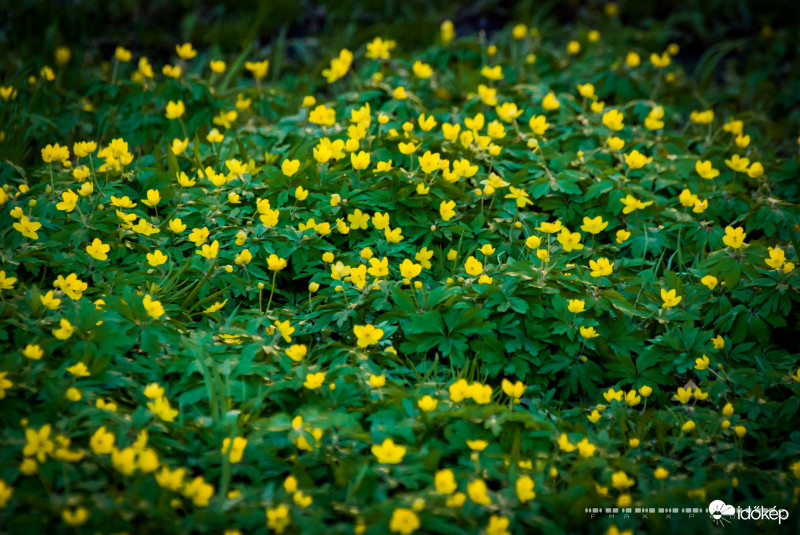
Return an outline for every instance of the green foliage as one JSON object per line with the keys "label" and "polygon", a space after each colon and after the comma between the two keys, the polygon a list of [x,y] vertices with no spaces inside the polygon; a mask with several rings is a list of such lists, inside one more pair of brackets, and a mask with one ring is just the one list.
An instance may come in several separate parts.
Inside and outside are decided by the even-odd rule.
{"label": "green foliage", "polygon": [[[800,437],[793,422],[800,405],[797,335],[800,306],[797,116],[775,109],[797,107],[797,92],[767,87],[763,103],[747,101],[793,36],[781,29],[722,42],[693,62],[667,43],[713,20],[646,20],[647,35],[597,11],[590,14],[598,35],[519,6],[537,29],[507,27],[491,35],[429,36],[429,47],[386,49],[391,57],[371,58],[378,30],[361,31],[356,23],[315,36],[319,42],[343,44],[319,49],[283,30],[267,49],[259,47],[251,29],[272,20],[269,6],[257,10],[238,54],[222,56],[222,35],[194,56],[168,60],[182,72],[167,77],[154,51],[151,74],[141,56],[76,54],[55,64],[21,48],[2,82],[0,164],[0,522],[9,532],[130,531],[222,532],[228,530],[310,533],[323,525],[337,533],[583,532],[590,507],[707,507],[710,500],[797,508],[794,490],[800,479]],[[595,520],[590,527],[666,531],[663,517]],[[388,38],[414,20],[402,17],[380,35]],[[709,161],[719,176],[702,178],[698,162]],[[183,21],[187,34],[203,17],[196,12]],[[649,54],[666,54],[671,63],[659,68]],[[212,73],[208,62],[225,58],[225,69]],[[625,122],[616,130],[610,110],[620,112]],[[500,65],[499,78],[482,69]]]}

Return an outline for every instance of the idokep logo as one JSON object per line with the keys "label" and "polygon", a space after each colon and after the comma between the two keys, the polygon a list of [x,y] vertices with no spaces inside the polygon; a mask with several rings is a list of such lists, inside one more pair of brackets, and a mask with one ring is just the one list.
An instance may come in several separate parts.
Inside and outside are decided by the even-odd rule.
{"label": "idokep logo", "polygon": [[714,521],[717,525],[731,522],[730,518],[734,517],[736,512],[734,506],[725,504],[722,500],[713,500],[708,507],[708,511]]}
{"label": "idokep logo", "polygon": [[742,520],[751,520],[755,521],[764,520],[777,520],[779,525],[790,516],[787,509],[779,509],[775,506],[771,507],[758,506],[736,507],[726,504],[721,500],[713,500],[708,507],[708,512],[716,525],[730,523],[733,519]]}

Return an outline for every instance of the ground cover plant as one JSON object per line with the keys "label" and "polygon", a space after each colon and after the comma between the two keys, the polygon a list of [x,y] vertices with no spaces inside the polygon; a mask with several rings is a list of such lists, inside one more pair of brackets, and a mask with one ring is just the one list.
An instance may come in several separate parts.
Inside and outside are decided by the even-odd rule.
{"label": "ground cover plant", "polygon": [[302,38],[230,55],[176,38],[163,62],[119,45],[107,58],[63,44],[40,56],[3,58],[0,103],[0,531],[12,533],[278,533],[403,533],[657,532],[712,529],[709,515],[589,518],[587,507],[707,507],[710,501],[787,508],[789,522],[762,520],[737,529],[797,530],[800,477],[798,295],[798,101],[796,64],[783,70],[784,84],[771,84],[781,52],[796,45],[790,32],[766,26],[751,36],[736,62],[721,62],[735,48],[724,42],[688,65],[682,60],[679,22],[653,23],[645,33],[620,22],[616,4],[592,10],[592,26],[529,16],[490,34],[460,31],[448,20],[414,49],[375,32],[345,47],[314,54]]}

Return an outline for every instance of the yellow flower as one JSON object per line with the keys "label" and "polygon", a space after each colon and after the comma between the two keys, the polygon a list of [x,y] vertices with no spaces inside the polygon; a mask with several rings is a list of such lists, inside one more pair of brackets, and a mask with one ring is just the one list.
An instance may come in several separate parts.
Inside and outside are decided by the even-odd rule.
{"label": "yellow flower", "polygon": [[210,60],[209,66],[214,73],[221,73],[225,71],[226,67],[226,62],[221,60]]}
{"label": "yellow flower", "polygon": [[470,178],[476,174],[478,170],[478,166],[471,164],[470,160],[464,159],[456,160],[452,161],[453,169],[453,173],[460,177]]}
{"label": "yellow flower", "polygon": [[583,225],[581,226],[581,230],[593,234],[597,234],[603,230],[608,226],[609,222],[603,221],[602,216],[598,216],[594,218],[583,217]]}
{"label": "yellow flower", "polygon": [[232,439],[232,442],[230,438],[224,438],[221,450],[222,455],[228,454],[230,463],[235,464],[239,463],[242,459],[244,451],[247,445],[247,441],[245,438],[237,436]]}
{"label": "yellow flower", "polygon": [[329,68],[323,69],[322,74],[326,79],[329,84],[332,83],[346,75],[350,67],[353,57],[353,53],[346,49],[342,49],[339,54],[339,56],[332,59]]}
{"label": "yellow flower", "polygon": [[458,486],[455,480],[454,474],[451,469],[444,469],[437,471],[434,477],[434,485],[437,492],[448,496],[457,490]]}
{"label": "yellow flower", "polygon": [[504,393],[509,396],[515,398],[520,398],[523,394],[526,388],[526,385],[520,381],[516,381],[516,383],[512,383],[507,379],[503,379],[501,386]]}
{"label": "yellow flower", "polygon": [[585,301],[576,299],[572,299],[568,301],[568,308],[569,312],[576,313],[582,313],[585,309]]}
{"label": "yellow flower", "polygon": [[557,237],[557,241],[562,244],[562,249],[566,252],[570,252],[574,250],[581,250],[584,246],[580,242],[581,234],[577,232],[571,233],[565,228],[563,228]]}
{"label": "yellow flower", "polygon": [[418,161],[423,172],[427,174],[431,174],[438,170],[441,162],[441,157],[439,153],[431,153],[431,151],[426,151],[423,155],[418,157]]}
{"label": "yellow flower", "polygon": [[636,390],[630,390],[625,396],[625,401],[628,406],[633,407],[637,405],[641,402],[641,397],[637,395]]}
{"label": "yellow flower", "polygon": [[136,468],[136,451],[132,448],[127,448],[120,450],[116,448],[112,450],[111,459],[113,468],[124,475],[132,475]]}
{"label": "yellow flower", "polygon": [[488,446],[488,442],[481,440],[467,440],[466,442],[469,448],[473,451],[480,452],[484,450]]}
{"label": "yellow flower", "polygon": [[366,325],[358,325],[354,326],[354,333],[357,339],[357,346],[361,348],[365,348],[371,345],[378,344],[385,333],[382,329],[374,327],[371,323]]}
{"label": "yellow flower", "polygon": [[763,163],[758,162],[754,162],[747,171],[749,177],[753,178],[757,178],[761,177],[764,173]]}
{"label": "yellow flower", "polygon": [[428,64],[424,63],[417,59],[412,66],[412,70],[415,76],[422,79],[427,79],[431,77],[433,73],[433,68]]}
{"label": "yellow flower", "polygon": [[27,344],[22,352],[25,357],[31,360],[39,360],[43,357],[44,353],[43,349],[37,344]]}
{"label": "yellow flower", "polygon": [[415,278],[420,274],[422,270],[422,264],[417,264],[408,259],[404,259],[404,260],[399,267],[401,275],[405,279],[410,281]]}
{"label": "yellow flower", "polygon": [[596,450],[596,446],[590,443],[588,439],[584,437],[582,440],[577,443],[577,446],[580,456],[587,458],[593,456]]}
{"label": "yellow flower", "polygon": [[178,100],[177,102],[171,100],[167,103],[165,117],[171,120],[178,119],[184,115],[185,111],[185,106],[182,100]]}
{"label": "yellow flower", "polygon": [[152,399],[156,399],[162,397],[164,394],[164,388],[157,383],[150,383],[144,390],[144,394],[147,398]]}
{"label": "yellow flower", "polygon": [[399,464],[402,460],[404,455],[406,454],[407,448],[401,445],[396,445],[391,438],[386,438],[381,445],[373,444],[370,451],[376,456],[378,462],[382,464]]}
{"label": "yellow flower", "polygon": [[710,361],[708,357],[704,354],[703,353],[702,357],[695,360],[696,364],[695,365],[695,369],[700,370],[704,370],[708,368]]}
{"label": "yellow flower", "polygon": [[110,246],[102,243],[100,239],[95,238],[92,243],[93,244],[87,246],[85,250],[92,257],[97,260],[104,261],[109,259],[107,254],[110,250]]}
{"label": "yellow flower", "polygon": [[294,195],[299,201],[303,201],[304,200],[308,197],[309,191],[305,189],[301,186],[297,186],[294,191]]}
{"label": "yellow flower", "polygon": [[[17,281],[17,277],[7,277],[5,271],[0,271],[0,290],[11,290]],[[60,302],[60,300],[56,300],[55,307],[46,307],[51,309],[56,308]],[[52,292],[50,292],[48,300],[49,302],[52,298]],[[42,297],[42,301],[44,304],[45,299]]]}
{"label": "yellow flower", "polygon": [[612,109],[603,114],[602,119],[602,123],[607,127],[612,130],[617,131],[622,130],[624,126],[624,117],[622,113],[618,110]]}
{"label": "yellow flower", "polygon": [[42,224],[38,222],[32,222],[25,216],[21,216],[18,222],[13,223],[13,228],[19,232],[24,236],[34,240],[38,240],[38,234],[36,231],[41,228]]}
{"label": "yellow flower", "polygon": [[635,170],[643,167],[648,161],[647,157],[642,154],[637,151],[639,150],[634,150],[630,153],[624,155],[625,162],[631,170]]}
{"label": "yellow flower", "polygon": [[543,99],[541,105],[545,111],[554,111],[560,107],[560,103],[553,92],[549,92]]}
{"label": "yellow flower", "polygon": [[714,338],[712,338],[712,343],[714,348],[717,349],[723,349],[725,344],[725,342],[722,336],[718,335]]}
{"label": "yellow flower", "polygon": [[177,468],[171,471],[168,467],[164,466],[155,476],[156,481],[160,487],[174,491],[178,491],[185,486],[183,481],[186,470],[185,468]]}
{"label": "yellow flower", "polygon": [[592,260],[589,261],[591,271],[590,274],[593,277],[601,277],[609,275],[613,272],[614,263],[611,263],[608,259],[603,257],[596,261]]}
{"label": "yellow flower", "polygon": [[277,534],[282,534],[286,528],[291,523],[291,519],[289,515],[289,508],[282,504],[274,508],[270,508],[266,510],[267,526],[270,530],[274,530]]}
{"label": "yellow flower", "polygon": [[599,336],[594,327],[588,327],[580,326],[579,331],[581,336],[586,339],[590,339]]}
{"label": "yellow flower", "polygon": [[299,362],[305,357],[307,353],[307,349],[306,345],[302,344],[293,344],[284,352],[295,362]]}
{"label": "yellow flower", "polygon": [[390,531],[404,535],[410,535],[420,527],[420,522],[418,517],[414,511],[406,508],[398,508],[393,511],[389,525]]}
{"label": "yellow flower", "polygon": [[725,236],[723,236],[722,240],[724,244],[734,249],[738,249],[742,247],[746,234],[742,227],[736,227],[726,226],[725,231]]}
{"label": "yellow flower", "polygon": [[529,194],[524,190],[513,186],[509,186],[509,194],[505,195],[505,198],[515,199],[516,204],[518,208],[523,208],[529,204],[533,204],[529,198]]}
{"label": "yellow flower", "polygon": [[211,244],[203,244],[200,249],[195,251],[198,255],[209,259],[213,259],[218,256],[219,248],[219,244],[218,240],[214,240]]}
{"label": "yellow flower", "polygon": [[491,505],[492,501],[487,492],[487,484],[481,479],[477,479],[467,484],[467,493],[473,502],[480,505]]}
{"label": "yellow flower", "polygon": [[353,213],[348,215],[347,219],[350,225],[350,228],[355,230],[362,229],[367,229],[369,224],[370,218],[369,214],[363,213],[360,209],[356,209]]}
{"label": "yellow flower", "polygon": [[211,314],[219,310],[224,307],[228,300],[226,298],[225,300],[221,302],[217,301],[212,305],[207,308],[206,307],[203,311],[204,314]]}
{"label": "yellow flower", "polygon": [[104,425],[97,429],[90,439],[89,445],[92,451],[97,455],[101,455],[110,454],[114,448],[115,437],[113,433],[107,431]]}
{"label": "yellow flower", "polygon": [[153,300],[151,296],[145,295],[142,302],[144,308],[148,315],[153,318],[156,319],[163,315],[165,312],[163,307],[160,301]]}
{"label": "yellow flower", "polygon": [[439,207],[440,215],[444,221],[448,221],[454,217],[455,213],[454,209],[456,204],[455,201],[442,201]]}
{"label": "yellow flower", "polygon": [[300,166],[300,160],[294,160],[284,159],[281,165],[282,172],[285,176],[290,177],[294,175],[298,170]]}
{"label": "yellow flower", "polygon": [[521,109],[518,109],[515,103],[511,102],[506,102],[501,105],[495,107],[495,111],[500,119],[505,122],[511,123],[525,111]]}
{"label": "yellow flower", "polygon": [[546,117],[543,115],[533,115],[530,119],[528,124],[531,129],[535,135],[540,136],[544,134],[549,127],[549,123],[546,121]]}
{"label": "yellow flower", "polygon": [[303,384],[306,388],[311,390],[319,388],[323,383],[325,379],[326,374],[323,372],[319,372],[315,373],[311,373],[307,374],[305,380]]}
{"label": "yellow flower", "polygon": [[191,43],[187,42],[180,45],[176,45],[175,47],[177,55],[182,59],[187,60],[193,59],[197,55],[197,51],[193,47]]}
{"label": "yellow flower", "polygon": [[558,442],[559,450],[564,452],[569,453],[573,452],[577,447],[571,443],[567,435],[562,433],[559,437]]}
{"label": "yellow flower", "polygon": [[64,211],[68,213],[72,212],[74,210],[78,200],[78,195],[71,190],[67,190],[62,193],[62,201],[56,204],[56,208],[61,211]]}
{"label": "yellow flower", "polygon": [[681,427],[681,431],[684,433],[688,433],[692,432],[695,428],[696,426],[695,422],[691,420],[687,420]]}
{"label": "yellow flower", "polygon": [[180,412],[176,409],[172,409],[167,398],[164,396],[160,396],[153,401],[147,403],[147,407],[162,420],[168,422],[173,422],[175,418]]}
{"label": "yellow flower", "polygon": [[536,493],[533,489],[535,488],[535,483],[531,477],[526,475],[518,477],[515,483],[515,491],[520,502],[524,503],[533,499],[536,497]]}
{"label": "yellow flower", "polygon": [[529,236],[526,240],[525,244],[527,248],[533,249],[537,249],[541,245],[542,241],[540,237],[536,236]]}
{"label": "yellow flower", "polygon": [[287,260],[277,256],[277,255],[273,253],[267,258],[267,263],[268,269],[275,272],[283,270],[287,265]]}
{"label": "yellow flower", "polygon": [[503,79],[503,73],[501,65],[497,65],[493,67],[489,67],[487,64],[481,67],[480,75],[490,80],[498,81]]}
{"label": "yellow flower", "polygon": [[671,57],[666,51],[659,55],[653,52],[650,56],[650,60],[654,67],[659,68],[663,68],[669,66],[671,62]]}
{"label": "yellow flower", "polygon": [[594,97],[595,93],[595,88],[590,82],[585,84],[578,84],[576,87],[581,97],[586,98],[590,98]]}
{"label": "yellow flower", "polygon": [[536,229],[549,234],[560,232],[563,227],[561,221],[557,220],[552,223],[545,221],[542,222],[539,227],[536,227]]}
{"label": "yellow flower", "polygon": [[39,463],[44,463],[48,454],[52,454],[55,446],[50,438],[51,424],[44,424],[38,431],[30,427],[25,429],[26,444],[23,449],[23,455],[30,457],[34,456],[38,459]]}
{"label": "yellow flower", "polygon": [[782,267],[786,261],[785,253],[781,248],[777,247],[768,247],[769,258],[764,261],[768,266],[774,269],[778,269]]}
{"label": "yellow flower", "polygon": [[254,78],[258,81],[266,77],[268,71],[269,65],[269,60],[264,60],[260,62],[253,62],[249,61],[245,62],[245,68],[252,73]]}
{"label": "yellow flower", "polygon": [[624,146],[625,143],[623,139],[614,136],[607,138],[607,144],[610,149],[616,151],[621,150]]}
{"label": "yellow flower", "polygon": [[636,210],[640,210],[645,208],[653,204],[653,201],[644,202],[634,197],[630,194],[619,201],[624,204],[623,214],[628,214]]}
{"label": "yellow flower", "polygon": [[[309,121],[314,124],[325,126],[331,126],[335,123],[336,117],[335,109],[326,107],[325,105],[317,105],[309,114]],[[315,158],[321,163],[325,163],[331,156],[329,153],[324,160],[321,158],[322,154],[317,154],[315,151]],[[324,146],[319,149],[325,149],[330,153],[330,149]]]}
{"label": "yellow flower", "polygon": [[661,308],[666,309],[676,306],[682,299],[682,296],[676,296],[676,290],[672,289],[668,291],[662,288],[660,293],[663,303]]}
{"label": "yellow flower", "polygon": [[720,174],[720,171],[712,167],[712,163],[710,160],[704,161],[698,160],[695,165],[695,169],[698,174],[704,179],[712,179],[716,177]]}
{"label": "yellow flower", "polygon": [[390,221],[390,217],[388,213],[384,214],[377,212],[372,216],[371,220],[374,227],[379,230],[389,230]]}
{"label": "yellow flower", "polygon": [[146,258],[150,266],[156,267],[161,265],[165,263],[169,258],[159,250],[154,251],[156,252],[146,254]]}
{"label": "yellow flower", "polygon": [[369,274],[374,277],[381,277],[389,275],[388,264],[388,258],[384,257],[383,259],[371,258],[369,260],[370,266],[368,269]]}
{"label": "yellow flower", "polygon": [[471,255],[466,261],[464,266],[467,273],[472,276],[476,276],[482,273],[483,269],[483,265],[478,259]]}
{"label": "yellow flower", "polygon": [[89,517],[89,511],[84,507],[78,507],[74,509],[64,508],[61,513],[63,521],[68,525],[72,527],[78,527],[86,523]]}
{"label": "yellow flower", "polygon": [[13,495],[14,488],[7,484],[4,480],[0,479],[0,509],[5,508],[8,502]]}
{"label": "yellow flower", "polygon": [[71,337],[74,331],[74,328],[70,322],[64,318],[60,318],[59,328],[52,331],[53,335],[60,340],[66,340]]}
{"label": "yellow flower", "polygon": [[746,171],[748,166],[750,162],[748,158],[744,157],[741,157],[737,154],[735,154],[729,159],[724,160],[725,164],[731,169],[736,172],[742,172]]}
{"label": "yellow flower", "polygon": [[369,166],[370,162],[370,154],[361,150],[358,154],[354,152],[350,154],[351,162],[352,165],[355,170],[364,170]]}
{"label": "yellow flower", "polygon": [[206,482],[202,476],[198,476],[183,488],[183,493],[185,497],[191,499],[194,505],[198,507],[208,507],[210,498],[214,495],[214,487],[210,484]]}
{"label": "yellow flower", "polygon": [[11,86],[0,86],[0,97],[5,101],[14,100],[18,95],[18,90]]}
{"label": "yellow flower", "polygon": [[418,400],[418,407],[424,412],[430,412],[436,409],[437,405],[438,405],[438,401],[429,395],[426,395]]}
{"label": "yellow flower", "polygon": [[611,482],[613,487],[619,490],[623,491],[627,489],[635,484],[635,480],[631,478],[623,471],[617,471],[612,474]]}
{"label": "yellow flower", "polygon": [[679,387],[674,398],[682,404],[686,404],[691,399],[693,391],[692,388],[684,389],[683,387]]}
{"label": "yellow flower", "polygon": [[368,379],[369,384],[374,388],[382,388],[386,384],[386,379],[384,375],[377,375],[371,374]]}

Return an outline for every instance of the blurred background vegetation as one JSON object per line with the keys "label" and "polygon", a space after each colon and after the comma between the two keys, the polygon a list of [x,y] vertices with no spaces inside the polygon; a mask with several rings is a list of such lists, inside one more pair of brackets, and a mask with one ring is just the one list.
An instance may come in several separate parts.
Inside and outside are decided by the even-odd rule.
{"label": "blurred background vegetation", "polygon": [[[220,2],[184,0],[118,0],[113,2],[78,0],[16,2],[4,0],[3,16],[0,20],[0,44],[6,51],[45,52],[60,44],[83,48],[98,49],[107,56],[117,45],[170,54],[172,42],[179,37],[199,45],[217,45],[223,52],[234,53],[253,41],[263,47],[279,38],[314,38],[323,35],[330,44],[355,46],[378,34],[397,40],[401,46],[408,48],[430,41],[425,36],[434,36],[442,20],[451,19],[460,35],[482,30],[490,33],[513,21],[548,24],[572,23],[592,27],[604,24],[604,7],[613,2],[572,0],[562,1],[525,0],[517,2],[498,0],[457,1],[451,0],[365,0],[357,1],[321,0],[274,1],[248,0]],[[800,36],[800,3],[793,0],[693,0],[678,2],[636,1],[617,1],[619,23],[646,31],[659,21],[666,21],[687,40],[685,48],[701,50],[721,41],[735,39],[762,32],[765,27]]]}
{"label": "blurred background vegetation", "polygon": [[571,40],[597,28],[611,47],[617,45],[612,38],[623,26],[643,57],[676,41],[682,48],[675,59],[698,83],[693,105],[733,106],[753,113],[753,120],[776,119],[777,137],[796,139],[800,113],[795,104],[800,91],[800,2],[796,0],[693,0],[678,2],[628,0],[616,2],[617,16],[608,17],[608,1],[483,0],[460,2],[449,0],[317,0],[216,2],[185,0],[119,0],[111,2],[82,0],[32,1],[0,0],[0,85],[20,84],[27,74],[36,73],[43,64],[53,65],[53,51],[59,46],[68,46],[77,60],[93,66],[111,58],[118,44],[132,50],[135,58],[146,54],[156,66],[174,60],[174,45],[185,40],[214,57],[232,59],[247,49],[253,59],[270,58],[270,79],[275,82],[289,71],[298,74],[316,68],[346,47],[354,51],[376,36],[397,40],[399,53],[423,48],[436,40],[442,20],[453,20],[458,36],[483,33],[489,42],[509,23],[522,22],[539,30],[549,43]]}

